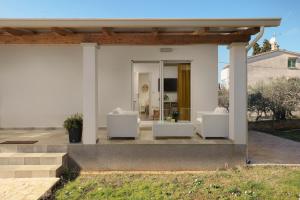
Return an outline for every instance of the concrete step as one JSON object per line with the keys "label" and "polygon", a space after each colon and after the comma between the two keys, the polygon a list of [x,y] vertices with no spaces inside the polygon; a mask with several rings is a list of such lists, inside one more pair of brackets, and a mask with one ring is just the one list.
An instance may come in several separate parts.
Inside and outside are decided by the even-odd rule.
{"label": "concrete step", "polygon": [[0,178],[29,178],[48,177],[58,177],[62,173],[63,167],[60,165],[0,165]]}
{"label": "concrete step", "polygon": [[66,163],[66,159],[67,159],[66,153],[0,153],[0,165],[63,165],[63,167]]}
{"label": "concrete step", "polygon": [[35,144],[0,144],[0,153],[66,153],[67,151],[67,145],[53,145]]}

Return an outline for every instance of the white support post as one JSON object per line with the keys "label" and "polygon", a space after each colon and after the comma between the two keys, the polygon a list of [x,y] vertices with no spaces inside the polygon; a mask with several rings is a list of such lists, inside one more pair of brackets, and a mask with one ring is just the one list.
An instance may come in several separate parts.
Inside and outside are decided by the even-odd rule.
{"label": "white support post", "polygon": [[248,134],[247,111],[247,62],[246,43],[232,43],[230,46],[230,57],[229,80],[229,138],[233,140],[235,144],[247,144],[248,138]]}
{"label": "white support post", "polygon": [[83,144],[96,144],[97,128],[98,102],[97,85],[97,74],[96,55],[96,51],[97,43],[82,43],[83,63],[83,120],[83,136],[82,138]]}

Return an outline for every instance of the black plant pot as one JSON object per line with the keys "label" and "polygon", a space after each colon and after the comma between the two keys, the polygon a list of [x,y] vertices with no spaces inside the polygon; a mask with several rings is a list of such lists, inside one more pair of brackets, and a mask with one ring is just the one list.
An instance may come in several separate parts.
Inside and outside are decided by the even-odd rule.
{"label": "black plant pot", "polygon": [[172,115],[172,118],[176,121],[174,122],[178,122],[179,114],[178,112],[174,112]]}
{"label": "black plant pot", "polygon": [[82,134],[82,128],[73,128],[69,130],[69,142],[72,143],[77,143],[81,142]]}

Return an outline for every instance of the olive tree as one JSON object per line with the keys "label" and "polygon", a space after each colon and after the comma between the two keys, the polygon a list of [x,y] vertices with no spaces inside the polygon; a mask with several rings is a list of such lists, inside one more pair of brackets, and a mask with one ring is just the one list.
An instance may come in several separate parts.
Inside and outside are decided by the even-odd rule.
{"label": "olive tree", "polygon": [[268,99],[264,97],[262,92],[260,91],[252,91],[248,96],[248,111],[257,113],[256,114],[256,119],[254,120],[258,121],[263,115],[264,113],[265,117],[270,110],[269,107],[270,103],[269,99]]}
{"label": "olive tree", "polygon": [[218,104],[220,107],[224,107],[228,110],[226,111],[229,111],[229,93],[228,89],[224,88],[226,87],[221,87],[218,92]]}
{"label": "olive tree", "polygon": [[248,110],[252,112],[256,112],[258,115],[257,121],[261,117],[261,113],[265,113],[271,111],[273,119],[280,120],[284,120],[292,117],[292,112],[297,110],[297,109],[300,104],[300,78],[291,78],[281,77],[279,78],[275,78],[265,83],[261,82],[255,85],[249,89],[248,101]]}

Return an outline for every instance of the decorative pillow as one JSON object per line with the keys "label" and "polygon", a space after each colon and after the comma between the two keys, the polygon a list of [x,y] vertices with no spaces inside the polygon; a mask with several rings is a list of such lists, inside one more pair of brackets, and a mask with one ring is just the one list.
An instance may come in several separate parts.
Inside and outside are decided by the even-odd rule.
{"label": "decorative pillow", "polygon": [[227,109],[224,107],[216,107],[214,111],[216,113],[228,113]]}
{"label": "decorative pillow", "polygon": [[118,107],[111,112],[114,114],[121,114],[122,113],[122,109]]}

